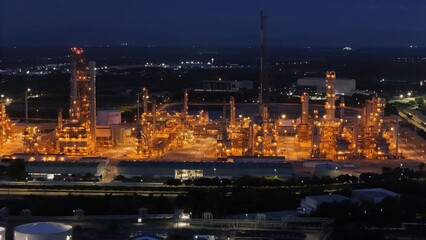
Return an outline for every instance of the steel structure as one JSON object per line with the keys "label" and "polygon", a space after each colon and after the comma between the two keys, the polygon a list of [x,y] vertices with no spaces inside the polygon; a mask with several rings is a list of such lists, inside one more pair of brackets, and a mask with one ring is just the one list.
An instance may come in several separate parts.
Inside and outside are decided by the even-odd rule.
{"label": "steel structure", "polygon": [[6,105],[4,100],[2,99],[0,99],[0,147],[2,147],[7,141],[11,139],[12,135],[12,129],[13,125],[8,116],[6,110]]}
{"label": "steel structure", "polygon": [[87,63],[83,57],[83,49],[79,48],[71,48],[71,67],[70,71],[71,75],[70,83],[71,87],[70,99],[69,120],[65,123],[61,129],[58,129],[59,152],[72,156],[81,155],[87,155],[95,150],[96,142],[96,137],[95,133],[96,127],[96,90],[95,86],[96,82],[95,62],[91,62]]}

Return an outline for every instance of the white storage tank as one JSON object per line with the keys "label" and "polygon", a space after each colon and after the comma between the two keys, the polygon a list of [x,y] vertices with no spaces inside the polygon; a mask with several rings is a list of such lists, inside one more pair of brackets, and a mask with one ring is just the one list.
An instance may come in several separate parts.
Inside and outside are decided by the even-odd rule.
{"label": "white storage tank", "polygon": [[117,110],[99,110],[97,113],[97,125],[111,125],[120,124],[121,122],[121,111]]}
{"label": "white storage tank", "polygon": [[6,232],[6,228],[2,227],[0,227],[0,240],[4,240],[7,238],[5,236]]}
{"label": "white storage tank", "polygon": [[37,222],[35,223],[31,223],[17,226],[14,230],[14,240],[72,240],[72,226],[60,223],[52,222]]}

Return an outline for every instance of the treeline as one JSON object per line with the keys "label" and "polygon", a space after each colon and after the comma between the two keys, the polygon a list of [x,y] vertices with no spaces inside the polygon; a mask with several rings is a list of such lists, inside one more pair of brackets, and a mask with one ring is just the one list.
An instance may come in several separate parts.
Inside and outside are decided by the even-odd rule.
{"label": "treeline", "polygon": [[172,213],[174,208],[173,199],[167,198],[162,196],[156,197],[152,196],[128,195],[114,196],[107,194],[104,196],[83,196],[79,195],[57,196],[38,196],[30,195],[26,196],[21,199],[11,198],[4,198],[0,200],[0,205],[9,208],[11,215],[19,215],[21,210],[26,209],[30,209],[33,215],[44,216],[69,216],[73,214],[73,210],[78,209],[83,209],[87,215],[115,215],[136,214],[138,213],[138,209],[143,207],[148,209],[149,213]]}

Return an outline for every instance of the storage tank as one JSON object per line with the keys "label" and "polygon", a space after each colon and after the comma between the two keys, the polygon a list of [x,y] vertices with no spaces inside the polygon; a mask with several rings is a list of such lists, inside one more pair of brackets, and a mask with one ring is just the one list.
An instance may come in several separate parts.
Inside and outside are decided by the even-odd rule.
{"label": "storage tank", "polygon": [[99,110],[97,113],[97,125],[109,125],[120,124],[121,122],[121,111],[117,110]]}
{"label": "storage tank", "polygon": [[6,229],[4,227],[0,227],[0,240],[5,240],[6,239],[5,235],[6,233]]}
{"label": "storage tank", "polygon": [[35,222],[37,223],[32,223],[20,225],[14,228],[14,240],[47,240],[45,239],[52,240],[72,240],[72,226],[60,223],[52,222]]}

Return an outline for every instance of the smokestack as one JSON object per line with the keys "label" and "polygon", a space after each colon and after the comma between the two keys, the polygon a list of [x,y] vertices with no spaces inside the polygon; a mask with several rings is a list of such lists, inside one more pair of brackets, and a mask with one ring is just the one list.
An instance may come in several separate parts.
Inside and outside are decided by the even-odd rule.
{"label": "smokestack", "polygon": [[[270,92],[272,90],[271,69],[269,59],[267,31],[267,23],[268,17],[264,15],[262,11],[260,13],[260,86],[259,99],[259,103],[262,104],[270,102],[271,95]],[[262,108],[259,109],[262,110]]]}
{"label": "smokestack", "polygon": [[143,114],[146,115],[148,114],[148,101],[149,97],[148,90],[147,88],[143,88],[142,91],[143,97],[142,95],[143,99]]}
{"label": "smokestack", "polygon": [[94,153],[96,146],[96,74],[95,67],[96,63],[94,61],[90,61],[89,63],[89,67],[90,87],[89,97],[90,99],[90,108],[89,112],[90,126],[91,145],[91,149]]}

